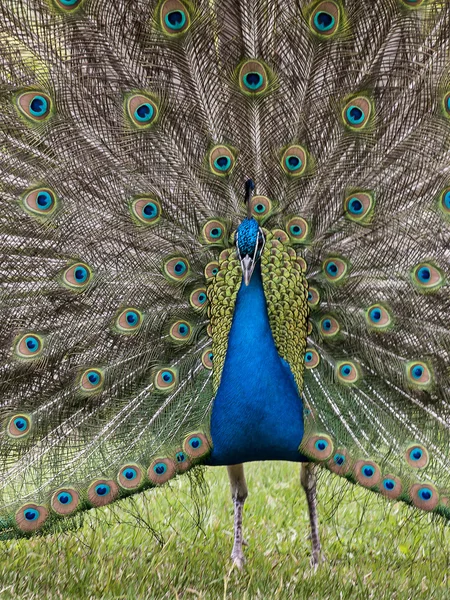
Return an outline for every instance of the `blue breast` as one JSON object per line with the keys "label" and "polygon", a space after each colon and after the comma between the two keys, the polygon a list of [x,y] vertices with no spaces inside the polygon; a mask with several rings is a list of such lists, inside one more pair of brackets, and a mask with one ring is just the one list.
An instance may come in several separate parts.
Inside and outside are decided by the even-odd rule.
{"label": "blue breast", "polygon": [[251,461],[273,460],[306,461],[305,457],[297,451],[303,436],[303,405],[293,376],[288,364],[278,354],[270,328],[262,282],[260,267],[258,263],[248,287],[242,284],[238,294],[221,381],[213,406],[211,420],[211,433],[213,449],[208,462],[213,465],[227,465]]}

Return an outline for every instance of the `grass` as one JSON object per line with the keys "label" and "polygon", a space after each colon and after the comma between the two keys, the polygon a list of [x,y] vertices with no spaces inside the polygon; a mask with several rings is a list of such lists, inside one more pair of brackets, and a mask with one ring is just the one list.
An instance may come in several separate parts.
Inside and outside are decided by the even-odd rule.
{"label": "grass", "polygon": [[169,488],[150,491],[132,500],[123,501],[116,506],[89,512],[82,529],[43,538],[3,542],[0,551],[0,599],[147,599],[305,599],[316,600],[375,599],[450,599],[450,529],[427,515],[420,515],[399,503],[387,503],[373,494],[349,485],[330,475],[323,476],[319,485],[322,542],[328,561],[314,573],[309,566],[310,551],[306,502],[299,485],[298,465],[274,462],[248,465],[246,469],[250,494],[244,510],[244,526],[249,545],[246,552],[248,562],[243,573],[232,568],[229,557],[232,545],[232,508],[225,469],[209,469],[205,475],[209,486],[208,509],[198,527],[198,504],[191,499],[189,480],[185,477],[175,480]]}

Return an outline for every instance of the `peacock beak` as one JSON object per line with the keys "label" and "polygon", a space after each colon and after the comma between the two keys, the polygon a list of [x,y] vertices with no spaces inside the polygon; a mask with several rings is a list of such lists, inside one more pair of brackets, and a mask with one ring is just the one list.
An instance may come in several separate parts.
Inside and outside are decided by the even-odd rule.
{"label": "peacock beak", "polygon": [[240,260],[245,285],[248,286],[250,282],[255,266],[256,262],[253,258],[247,255]]}

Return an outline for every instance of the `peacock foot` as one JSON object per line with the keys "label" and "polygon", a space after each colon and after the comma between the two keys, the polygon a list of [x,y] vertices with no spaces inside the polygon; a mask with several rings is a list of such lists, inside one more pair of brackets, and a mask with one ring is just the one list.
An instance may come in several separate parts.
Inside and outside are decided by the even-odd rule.
{"label": "peacock foot", "polygon": [[242,570],[246,561],[246,559],[242,550],[242,548],[238,549],[233,548],[233,550],[231,556],[233,563],[239,570]]}

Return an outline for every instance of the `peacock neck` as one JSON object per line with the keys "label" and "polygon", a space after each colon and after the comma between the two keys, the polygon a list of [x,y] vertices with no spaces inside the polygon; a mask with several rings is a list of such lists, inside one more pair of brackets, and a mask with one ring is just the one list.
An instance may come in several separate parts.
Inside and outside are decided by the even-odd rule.
{"label": "peacock neck", "polygon": [[221,381],[213,406],[211,420],[211,431],[213,449],[210,460],[212,464],[233,464],[255,460],[283,459],[296,461],[303,460],[298,450],[303,434],[303,405],[293,375],[288,365],[278,354],[270,326],[262,282],[260,265],[258,263],[248,286],[241,284],[237,297]]}

